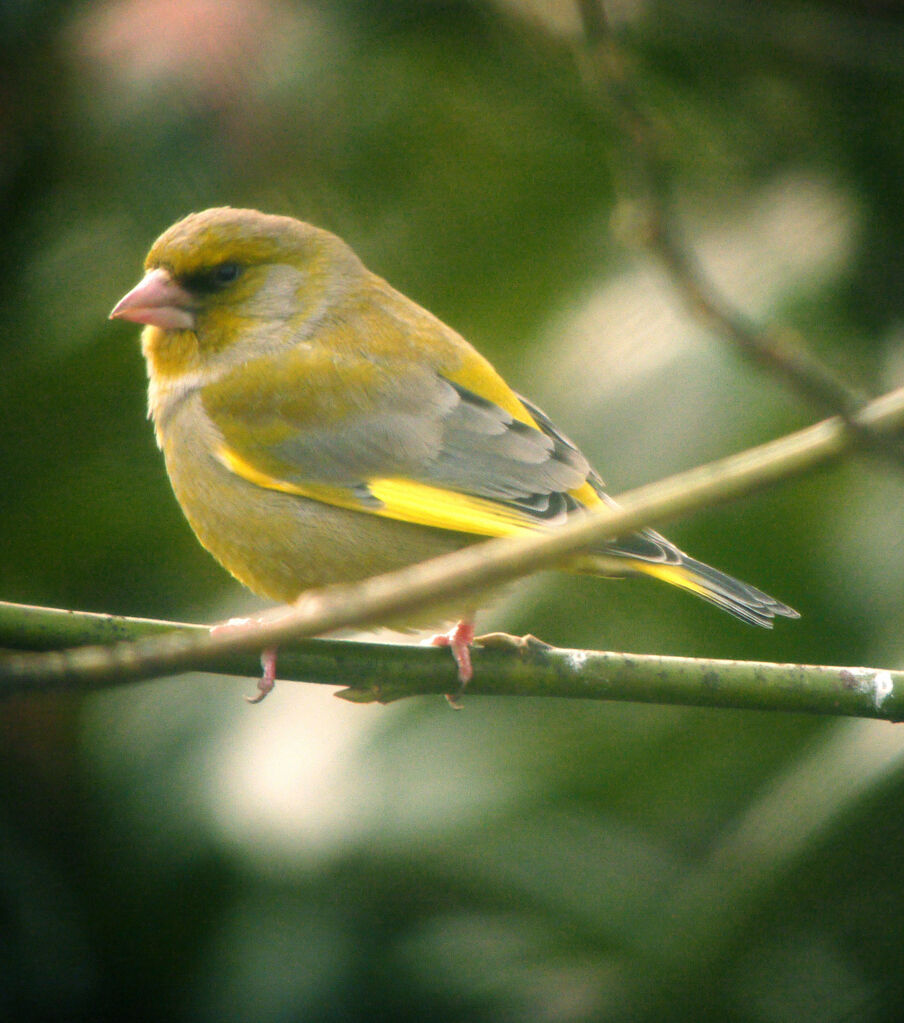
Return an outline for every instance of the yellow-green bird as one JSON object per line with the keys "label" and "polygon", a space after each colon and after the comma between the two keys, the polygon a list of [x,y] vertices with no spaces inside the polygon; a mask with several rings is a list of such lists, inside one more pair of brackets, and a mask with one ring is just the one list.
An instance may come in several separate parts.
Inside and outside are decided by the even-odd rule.
{"label": "yellow-green bird", "polygon": [[[456,332],[370,271],[339,237],[296,219],[225,207],[192,214],[167,229],[149,249],[144,279],[117,304],[110,316],[145,324],[141,342],[149,373],[149,409],[175,495],[201,543],[238,579],[259,595],[292,602],[305,588],[383,573],[484,539],[552,528],[581,511],[608,501],[601,479],[575,445],[536,406],[513,391],[484,357]],[[571,560],[564,568],[607,576],[648,575],[695,593],[749,623],[770,627],[775,616],[799,617],[789,606],[688,556],[650,529]],[[463,684],[471,675],[469,652],[478,597],[455,612],[462,619],[448,636]],[[272,656],[260,686],[262,695],[273,685]]]}

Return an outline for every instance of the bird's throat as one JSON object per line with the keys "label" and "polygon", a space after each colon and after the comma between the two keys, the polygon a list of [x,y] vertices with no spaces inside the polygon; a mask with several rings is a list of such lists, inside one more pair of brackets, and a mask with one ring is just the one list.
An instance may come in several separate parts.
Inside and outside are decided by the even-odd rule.
{"label": "bird's throat", "polygon": [[200,367],[200,352],[197,338],[194,332],[187,330],[163,330],[154,326],[147,326],[142,333],[142,350],[147,362],[150,377],[175,378],[187,373],[196,372]]}

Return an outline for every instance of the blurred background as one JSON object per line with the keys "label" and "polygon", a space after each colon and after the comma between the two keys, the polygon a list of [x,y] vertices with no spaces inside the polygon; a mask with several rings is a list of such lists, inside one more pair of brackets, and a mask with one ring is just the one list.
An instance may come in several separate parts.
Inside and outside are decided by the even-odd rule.
{"label": "blurred background", "polygon": [[[259,708],[241,700],[254,683],[185,675],[82,698],[48,696],[6,703],[0,712],[0,1019],[225,1021],[872,1021],[904,1018],[904,732],[889,724],[742,712],[470,697],[457,715],[438,697],[385,708],[344,705],[323,687],[284,684]],[[615,492],[804,426],[820,416],[689,319],[668,279],[631,241],[618,173],[628,143],[582,77],[575,50],[579,22],[571,0],[319,0],[8,0],[0,6],[0,599],[179,620],[211,621],[260,607],[197,545],[174,500],[145,415],[145,378],[135,327],[105,319],[114,302],[138,280],[149,243],[177,217],[216,204],[246,205],[308,219],[343,236],[372,268],[462,332],[590,454]],[[904,10],[892,0],[619,0],[607,6],[636,89],[667,157],[682,225],[708,274],[750,318],[794,324],[821,358],[853,385],[876,394],[904,382]],[[803,619],[756,631],[688,596],[648,581],[612,583],[547,575],[522,585],[482,623],[573,647],[901,668],[904,657],[902,473],[862,457],[667,527],[681,547],[798,607]]]}

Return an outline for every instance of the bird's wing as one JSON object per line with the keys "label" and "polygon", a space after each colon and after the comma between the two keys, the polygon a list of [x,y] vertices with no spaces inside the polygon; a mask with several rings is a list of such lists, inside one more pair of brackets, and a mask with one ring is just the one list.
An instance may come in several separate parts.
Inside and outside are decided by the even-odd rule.
{"label": "bird's wing", "polygon": [[[554,525],[576,510],[614,503],[582,454],[540,410],[511,391],[487,362],[475,353],[453,372],[441,373],[427,366],[406,367],[403,387],[398,373],[360,356],[302,349],[264,359],[262,365],[248,364],[201,392],[205,409],[222,439],[214,454],[229,469],[252,484],[395,520],[478,536],[509,536]],[[762,592],[692,559],[655,531],[646,529],[569,560],[572,569],[606,575],[646,574],[693,592],[746,621],[769,627],[774,616],[797,617],[797,612]]]}
{"label": "bird's wing", "polygon": [[234,473],[257,485],[407,522],[484,536],[502,536],[553,524],[578,507],[600,503],[591,470],[584,456],[535,409],[512,392],[487,362],[471,350],[450,373],[420,364],[391,368],[356,353],[300,346],[244,365],[202,391],[202,402],[223,441],[214,455]]}

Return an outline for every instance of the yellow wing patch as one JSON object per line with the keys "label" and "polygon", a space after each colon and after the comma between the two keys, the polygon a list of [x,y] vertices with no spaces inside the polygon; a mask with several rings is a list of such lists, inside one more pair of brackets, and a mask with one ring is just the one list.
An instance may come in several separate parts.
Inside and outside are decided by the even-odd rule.
{"label": "yellow wing patch", "polygon": [[593,508],[602,503],[602,500],[590,483],[585,482],[579,488],[569,491],[569,495],[584,507]]}
{"label": "yellow wing patch", "polygon": [[384,504],[382,508],[373,510],[374,514],[431,527],[490,537],[512,536],[530,529],[536,529],[537,525],[529,516],[503,504],[399,478],[386,478],[369,481],[368,490]]}
{"label": "yellow wing patch", "polygon": [[487,360],[475,351],[471,351],[465,358],[462,366],[456,372],[443,372],[443,376],[449,381],[467,389],[482,398],[495,404],[506,411],[517,420],[536,428],[537,424],[524,405]]}
{"label": "yellow wing patch", "polygon": [[429,527],[489,537],[513,536],[523,531],[541,529],[543,525],[515,508],[500,503],[400,478],[379,478],[368,481],[368,491],[381,502],[381,506],[369,506],[357,498],[353,490],[321,484],[297,484],[273,477],[257,469],[226,446],[221,446],[216,453],[219,461],[233,473],[260,487],[308,498],[347,509]]}

